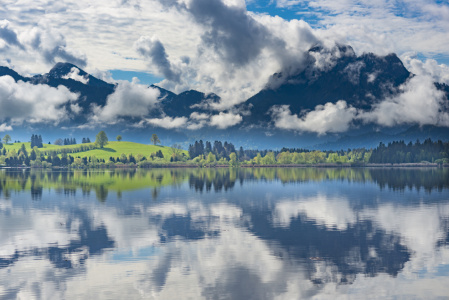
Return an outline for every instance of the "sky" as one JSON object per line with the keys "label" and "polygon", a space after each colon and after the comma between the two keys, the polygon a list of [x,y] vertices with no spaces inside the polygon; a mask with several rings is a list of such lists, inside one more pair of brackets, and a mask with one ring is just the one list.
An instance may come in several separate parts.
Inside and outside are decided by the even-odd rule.
{"label": "sky", "polygon": [[[226,7],[234,8],[219,14],[214,6],[204,4],[222,1],[188,0],[147,0],[86,1],[16,0],[2,0],[0,11],[0,64],[14,66],[24,73],[44,73],[57,61],[69,60],[92,73],[112,71],[113,79],[130,79],[136,76],[144,83],[155,83],[166,77],[166,73],[136,49],[135,44],[141,37],[156,38],[165,50],[165,54],[173,65],[182,64],[182,60],[188,57],[192,60],[199,56],[199,52],[210,50],[220,53],[220,44],[215,40],[206,41],[205,36],[215,30],[218,35],[235,34],[240,22],[254,21],[278,35],[276,26],[288,26],[291,35],[283,38],[296,39],[301,26],[297,21],[303,20],[316,37],[350,44],[357,53],[370,52],[381,54],[394,52],[400,55],[413,55],[422,60],[434,59],[440,64],[449,64],[449,2],[422,0],[394,1],[380,0],[368,1],[346,0],[246,0],[222,0]],[[232,23],[232,19],[236,20],[232,26],[223,26],[220,21]],[[263,49],[271,41],[265,40],[258,46]],[[219,58],[227,58],[225,50]],[[208,7],[202,11],[193,7]],[[300,46],[290,42],[291,47]],[[296,41],[300,44],[308,41]],[[249,19],[244,18],[242,11]]]}
{"label": "sky", "polygon": [[[317,43],[331,48],[335,43],[351,45],[357,55],[368,52],[383,55],[395,52],[411,72],[439,82],[449,83],[449,1],[409,0],[172,0],[100,0],[96,1],[78,0],[59,1],[51,0],[2,0],[0,7],[0,65],[7,66],[24,75],[47,73],[55,63],[61,61],[71,62],[100,79],[112,82],[129,81],[128,86],[155,84],[177,93],[191,89],[217,94],[223,99],[214,109],[221,112],[227,110],[233,122],[240,120],[232,108],[258,92],[266,85],[271,75],[279,71],[294,72],[305,62],[304,52]],[[285,117],[296,124],[284,126],[288,130],[308,130],[311,126],[300,123],[308,118],[292,115],[284,108],[278,108],[276,117]],[[352,120],[360,114],[345,106],[331,103],[320,110],[330,109],[344,112],[345,119]],[[116,117],[109,109],[106,114],[97,110],[96,120],[104,120],[106,115]],[[316,132],[324,134],[336,124],[331,123]],[[372,114],[364,119],[380,122],[381,117]],[[153,103],[154,98],[140,101],[142,105]],[[349,128],[349,123],[337,125],[343,131]],[[65,91],[61,91],[66,101],[72,101]],[[282,129],[285,118],[275,124]],[[401,107],[400,100],[394,100],[396,109]],[[117,102],[113,112],[124,106]],[[10,124],[2,123],[3,129],[10,128]],[[414,91],[414,87],[402,87],[406,90]],[[384,124],[391,125],[391,120],[385,120]],[[389,111],[391,107],[387,104],[384,110]],[[73,104],[74,112],[78,108]]]}

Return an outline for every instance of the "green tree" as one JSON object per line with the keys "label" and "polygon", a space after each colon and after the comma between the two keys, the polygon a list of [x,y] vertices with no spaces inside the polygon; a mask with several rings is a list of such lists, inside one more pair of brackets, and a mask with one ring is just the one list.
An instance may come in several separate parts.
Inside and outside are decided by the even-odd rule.
{"label": "green tree", "polygon": [[206,162],[208,163],[212,163],[216,161],[216,156],[211,152],[210,152],[207,157]]}
{"label": "green tree", "polygon": [[122,140],[122,136],[120,135],[119,134],[116,138],[116,140],[120,142]]}
{"label": "green tree", "polygon": [[172,160],[173,161],[177,161],[181,160],[182,146],[179,144],[174,144],[169,150],[171,154]]}
{"label": "green tree", "polygon": [[28,154],[26,150],[25,144],[22,144],[21,147],[20,151],[22,152],[20,153],[23,153],[25,157],[28,157]]}
{"label": "green tree", "polygon": [[160,141],[157,135],[158,134],[152,134],[151,141],[154,145],[158,145],[156,144],[160,143]]}
{"label": "green tree", "polygon": [[273,152],[268,152],[262,159],[262,164],[267,165],[271,165],[276,164],[276,160]]}
{"label": "green tree", "polygon": [[129,162],[128,161],[128,159],[126,155],[126,154],[122,153],[120,157],[120,162],[125,163]]}
{"label": "green tree", "polygon": [[96,139],[95,144],[101,148],[108,144],[108,138],[105,132],[104,131],[101,131],[96,135]]}
{"label": "green tree", "polygon": [[6,134],[3,139],[4,143],[7,144],[11,141],[11,137],[7,134]]}
{"label": "green tree", "polygon": [[277,159],[278,163],[281,164],[291,164],[293,155],[288,151],[284,152],[282,152],[278,154]]}
{"label": "green tree", "polygon": [[235,152],[232,152],[230,155],[230,166],[236,166],[238,165],[237,156]]}

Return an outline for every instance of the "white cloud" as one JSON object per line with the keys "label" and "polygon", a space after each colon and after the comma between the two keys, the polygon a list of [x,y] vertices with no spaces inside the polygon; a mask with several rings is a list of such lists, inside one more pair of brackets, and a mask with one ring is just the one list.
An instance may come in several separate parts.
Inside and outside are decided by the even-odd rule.
{"label": "white cloud", "polygon": [[200,129],[206,126],[214,126],[220,129],[225,129],[232,126],[236,125],[242,121],[242,116],[238,115],[231,112],[221,112],[215,115],[211,115],[204,113],[193,112],[189,118],[185,117],[171,117],[167,116],[160,118],[146,119],[145,122],[139,123],[138,126],[143,126],[145,123],[164,128],[169,129],[182,128],[186,128],[189,130],[195,130]]}
{"label": "white cloud", "polygon": [[27,29],[19,34],[19,39],[26,49],[25,55],[39,54],[45,64],[53,64],[58,61],[69,62],[81,67],[85,67],[87,63],[87,59],[85,55],[67,46],[67,43],[64,35],[57,29],[51,26],[49,22],[42,20],[37,25]]}
{"label": "white cloud", "polygon": [[25,121],[32,123],[51,122],[56,124],[69,117],[65,108],[64,104],[76,101],[78,99],[78,95],[70,92],[66,87],[62,86],[55,88],[45,85],[33,85],[22,81],[16,82],[11,76],[2,76],[0,79],[0,120],[10,119],[12,123],[21,123]]}
{"label": "white cloud", "polygon": [[106,104],[104,107],[97,106],[93,108],[93,114],[92,118],[93,122],[101,122],[114,123],[118,122],[120,117],[143,117],[148,114],[150,110],[154,107],[158,100],[160,93],[158,89],[151,88],[145,85],[139,84],[136,79],[132,82],[124,81],[120,81],[116,87],[114,93],[108,96]]}
{"label": "white cloud", "polygon": [[169,60],[166,52],[164,47],[160,41],[156,37],[152,37],[142,36],[135,42],[134,46],[139,54],[148,59],[155,65],[160,74],[168,80],[178,83],[181,75],[179,71],[180,70],[176,70]]}
{"label": "white cloud", "polygon": [[187,129],[191,130],[195,130],[200,129],[207,125],[209,123],[210,115],[205,113],[192,112],[190,116],[190,120],[187,126]]}
{"label": "white cloud", "polygon": [[[332,39],[351,44],[359,53],[366,52],[373,52],[379,54],[386,54],[390,52],[395,52],[401,54],[408,51],[417,51],[430,56],[437,54],[447,54],[449,43],[449,34],[447,30],[449,11],[447,4],[438,4],[434,1],[417,0],[392,2],[383,0],[375,1],[341,0],[318,0],[314,1],[301,1],[301,5],[296,8],[291,6],[293,10],[297,9],[299,14],[311,14],[317,16],[319,28],[316,32],[322,39]],[[288,1],[276,1],[283,3],[288,4]],[[293,6],[295,1],[290,1]]]}
{"label": "white cloud", "polygon": [[86,77],[79,74],[80,72],[80,70],[78,68],[74,67],[72,67],[71,72],[62,77],[64,79],[72,79],[76,81],[78,81],[84,84],[87,84],[89,81],[89,79],[86,75]]}
{"label": "white cloud", "polygon": [[70,107],[71,111],[75,113],[75,114],[79,114],[82,110],[82,109],[76,102],[75,104],[71,104]]}
{"label": "white cloud", "polygon": [[11,28],[10,22],[7,20],[0,20],[0,38],[5,44],[15,46],[21,49],[23,49],[24,48],[22,44],[20,43],[18,39],[17,34],[13,28]]}
{"label": "white cloud", "polygon": [[432,59],[426,59],[425,62],[415,58],[415,53],[406,53],[401,56],[401,59],[405,66],[411,73],[422,76],[430,76],[433,81],[441,83],[449,84],[449,66],[442,64],[438,64],[436,60]]}
{"label": "white cloud", "polygon": [[147,123],[155,126],[160,127],[167,129],[171,129],[180,128],[185,126],[188,120],[186,117],[176,117],[174,118],[166,116],[167,117],[160,118],[146,119]]}
{"label": "white cloud", "polygon": [[449,113],[441,111],[445,96],[442,91],[437,90],[431,77],[427,76],[415,76],[409,80],[398,89],[402,92],[394,96],[386,99],[375,105],[372,111],[368,112],[364,112],[360,114],[360,118],[367,122],[375,122],[380,125],[387,126],[416,123],[420,125],[432,125],[449,126]]}
{"label": "white cloud", "polygon": [[226,113],[222,112],[221,112],[217,115],[215,115],[211,116],[210,120],[210,124],[211,126],[215,126],[220,129],[225,129],[232,126],[236,125],[242,121],[242,116],[238,115],[239,114],[234,114],[231,112]]}
{"label": "white cloud", "polygon": [[319,105],[312,111],[305,113],[302,117],[298,117],[298,115],[293,115],[287,105],[278,106],[272,107],[272,116],[276,127],[282,129],[315,132],[321,135],[331,132],[331,133],[342,132],[348,130],[352,122],[357,115],[357,110],[349,105],[349,108],[345,100],[340,100],[336,103],[327,103],[324,105]]}
{"label": "white cloud", "polygon": [[0,132],[11,131],[13,130],[12,126],[8,125],[5,123],[4,123],[0,125]]}
{"label": "white cloud", "polygon": [[283,8],[288,7],[294,6],[299,4],[303,2],[303,0],[277,0],[276,2],[276,6],[279,7]]}

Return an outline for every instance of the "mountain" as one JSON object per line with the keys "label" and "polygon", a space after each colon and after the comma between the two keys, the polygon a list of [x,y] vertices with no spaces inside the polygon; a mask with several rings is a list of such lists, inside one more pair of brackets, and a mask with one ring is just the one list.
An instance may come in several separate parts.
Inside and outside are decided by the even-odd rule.
{"label": "mountain", "polygon": [[[322,47],[313,47],[308,52],[307,62],[304,68],[291,75],[280,72],[273,75],[264,89],[249,99],[245,104],[252,106],[251,115],[244,118],[245,122],[251,124],[259,122],[270,122],[270,115],[266,113],[275,105],[288,105],[293,114],[298,114],[304,110],[312,110],[318,105],[323,105],[329,102],[335,103],[339,100],[344,100],[353,107],[364,109],[370,109],[377,99],[382,99],[397,92],[397,87],[406,82],[411,75],[396,55],[392,54],[382,57],[370,53],[356,56],[352,48],[348,46],[337,46],[333,49],[326,49]],[[320,62],[316,56],[327,56],[331,58],[323,67],[316,67]]]}
{"label": "mountain", "polygon": [[27,81],[28,79],[20,75],[15,71],[9,68],[4,66],[0,66],[0,76],[11,76],[16,82],[20,80],[23,81]]}
{"label": "mountain", "polygon": [[[150,118],[161,118],[168,117],[189,119],[192,113],[196,112],[207,118],[219,112],[209,110],[210,103],[219,103],[220,96],[191,90],[177,94],[156,85],[149,86],[158,90],[160,94],[158,103],[144,117],[120,117],[121,122],[105,126],[112,135],[125,133],[128,137],[141,142],[148,141],[148,131],[166,137],[166,143],[187,142],[197,139],[210,140],[227,140],[247,148],[261,148],[306,147],[318,149],[340,149],[377,146],[379,142],[388,142],[394,140],[414,141],[427,138],[449,140],[449,130],[445,127],[409,125],[396,126],[389,128],[371,124],[357,123],[346,132],[321,134],[280,129],[275,126],[270,112],[274,107],[282,105],[288,106],[292,114],[302,115],[306,112],[314,110],[317,106],[344,100],[348,106],[368,111],[376,104],[388,97],[402,93],[400,86],[409,81],[414,75],[409,72],[395,54],[380,56],[370,53],[357,56],[350,46],[337,45],[331,49],[320,46],[313,47],[306,54],[306,59],[282,71],[272,75],[264,88],[232,111],[250,111],[250,114],[242,114],[242,121],[224,130],[207,124],[196,130],[187,130],[188,122],[179,128],[163,129],[145,121]],[[105,82],[89,74],[75,65],[67,63],[58,63],[47,73],[26,78],[8,67],[0,67],[0,76],[11,76],[16,81],[20,81],[57,87],[61,85],[67,87],[71,92],[79,94],[78,105],[83,111],[79,114],[73,113],[74,117],[57,125],[25,124],[22,128],[26,135],[37,130],[59,137],[70,133],[82,136],[91,136],[99,130],[97,126],[83,126],[79,129],[79,125],[88,124],[94,106],[102,108],[106,105],[108,97],[116,91],[117,85]],[[435,82],[436,87],[449,95],[449,85]],[[72,103],[66,103],[66,110],[70,113]],[[15,126],[15,134],[20,132],[20,127]],[[449,110],[449,101],[445,108]]]}
{"label": "mountain", "polygon": [[[79,99],[77,103],[84,113],[85,114],[78,114],[70,121],[75,124],[80,124],[88,121],[88,112],[90,112],[92,104],[100,106],[104,106],[108,96],[114,92],[115,85],[108,83],[88,74],[83,70],[72,64],[68,63],[57,63],[48,73],[31,77],[25,77],[18,74],[14,71],[6,67],[0,67],[0,76],[10,75],[16,82],[20,80],[26,82],[36,85],[43,84],[53,87],[57,87],[61,85],[66,87],[72,92],[80,95]],[[70,102],[66,106],[67,111],[71,112]]]}
{"label": "mountain", "polygon": [[176,94],[154,85],[152,85],[153,88],[157,88],[161,93],[160,98],[160,108],[164,114],[173,117],[189,117],[191,113],[195,112],[202,113],[207,113],[208,111],[206,108],[206,103],[211,102],[219,102],[220,97],[214,94],[206,94],[195,90],[191,90]]}

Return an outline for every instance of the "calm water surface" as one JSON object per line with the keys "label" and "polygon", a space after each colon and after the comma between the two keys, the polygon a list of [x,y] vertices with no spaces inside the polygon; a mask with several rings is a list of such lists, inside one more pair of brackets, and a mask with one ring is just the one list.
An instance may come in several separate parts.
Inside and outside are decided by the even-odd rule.
{"label": "calm water surface", "polygon": [[0,170],[0,299],[333,299],[337,298],[426,299],[447,299],[449,295],[449,169],[291,169],[243,169],[245,170],[161,169],[145,171],[79,172],[23,171]]}

